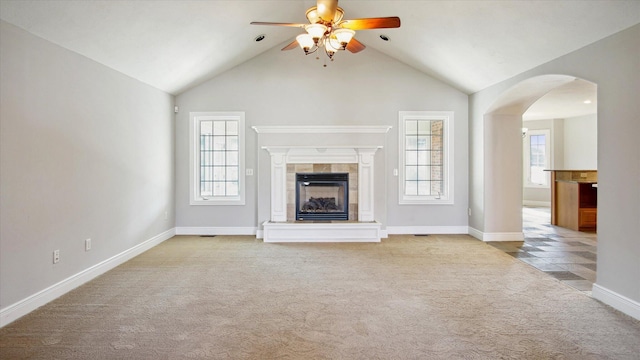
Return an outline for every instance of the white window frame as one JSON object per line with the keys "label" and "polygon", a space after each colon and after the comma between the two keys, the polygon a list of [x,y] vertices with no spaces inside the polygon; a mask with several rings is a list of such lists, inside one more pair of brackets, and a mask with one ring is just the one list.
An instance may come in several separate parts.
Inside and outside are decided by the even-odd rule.
{"label": "white window frame", "polygon": [[[245,205],[245,124],[245,112],[190,112],[190,205]],[[200,194],[200,121],[210,121],[211,120],[230,120],[238,122],[238,158],[238,162],[239,166],[238,171],[238,190],[239,194],[236,196],[226,196],[203,198]]]}
{"label": "white window frame", "polygon": [[[454,174],[452,162],[454,158],[453,150],[454,148],[453,140],[454,122],[454,111],[399,111],[398,129],[399,137],[399,167],[398,175],[399,179],[398,183],[399,205],[428,204],[440,204],[447,205],[454,204]],[[437,195],[405,195],[406,176],[405,172],[406,158],[406,143],[405,139],[406,133],[405,124],[411,120],[443,120],[443,185],[444,193]]]}
{"label": "white window frame", "polygon": [[551,129],[529,129],[526,134],[523,143],[523,174],[524,186],[528,188],[550,188],[550,175],[547,171],[545,175],[547,184],[539,184],[531,182],[530,146],[532,135],[545,135],[545,159],[546,169],[552,169],[552,159],[551,155],[552,149]]}

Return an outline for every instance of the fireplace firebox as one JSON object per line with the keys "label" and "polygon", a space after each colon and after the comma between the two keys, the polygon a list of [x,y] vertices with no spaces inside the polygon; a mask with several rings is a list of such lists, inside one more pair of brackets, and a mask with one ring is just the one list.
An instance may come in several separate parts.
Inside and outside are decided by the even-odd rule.
{"label": "fireplace firebox", "polygon": [[348,220],[349,210],[348,190],[350,185],[348,183],[349,173],[296,173],[296,220]]}

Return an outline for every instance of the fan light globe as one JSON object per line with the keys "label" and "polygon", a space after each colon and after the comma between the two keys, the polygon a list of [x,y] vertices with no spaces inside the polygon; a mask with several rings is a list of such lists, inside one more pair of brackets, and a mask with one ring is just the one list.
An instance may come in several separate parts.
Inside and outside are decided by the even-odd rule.
{"label": "fan light globe", "polygon": [[311,24],[304,27],[307,32],[314,40],[316,42],[321,38],[322,38],[327,30],[327,26],[320,24]]}
{"label": "fan light globe", "polygon": [[338,40],[334,37],[333,36],[328,38],[325,41],[325,48],[327,52],[331,52],[334,53],[337,51],[342,49],[341,45]]}
{"label": "fan light globe", "polygon": [[296,37],[296,40],[301,48],[306,52],[314,46],[314,41],[311,35],[307,34],[301,34]]}
{"label": "fan light globe", "polygon": [[337,39],[343,49],[345,48],[348,43],[349,43],[355,34],[355,31],[354,31],[350,29],[340,28],[342,29],[337,29],[333,31],[333,33]]}

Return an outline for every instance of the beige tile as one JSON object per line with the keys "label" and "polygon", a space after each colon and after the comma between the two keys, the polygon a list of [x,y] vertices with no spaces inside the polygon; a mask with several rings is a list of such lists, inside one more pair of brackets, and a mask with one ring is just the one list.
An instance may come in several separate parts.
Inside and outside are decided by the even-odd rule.
{"label": "beige tile", "polygon": [[549,252],[560,252],[581,251],[588,251],[593,250],[588,246],[575,246],[555,245],[551,246],[537,245],[536,247],[542,251]]}
{"label": "beige tile", "polygon": [[350,173],[349,167],[349,164],[345,164],[342,163],[338,164],[332,164],[332,168],[334,172]]}
{"label": "beige tile", "polygon": [[313,164],[313,172],[326,173],[331,173],[332,171],[331,164]]}
{"label": "beige tile", "polygon": [[577,256],[564,256],[566,257],[556,258],[545,258],[546,261],[550,263],[559,264],[592,264],[596,263],[595,261],[587,259]]}
{"label": "beige tile", "polygon": [[296,164],[295,167],[295,172],[298,173],[309,173],[314,172],[313,164]]}
{"label": "beige tile", "polygon": [[287,204],[287,221],[295,221],[295,204]]}

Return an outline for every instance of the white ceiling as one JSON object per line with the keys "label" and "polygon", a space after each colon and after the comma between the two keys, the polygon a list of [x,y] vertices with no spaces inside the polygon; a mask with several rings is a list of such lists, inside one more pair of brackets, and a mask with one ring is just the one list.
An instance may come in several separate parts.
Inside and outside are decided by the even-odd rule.
{"label": "white ceiling", "polygon": [[581,79],[580,78],[552,90],[543,96],[526,110],[523,116],[523,120],[536,120],[556,118],[563,119],[576,117],[593,114],[597,113],[597,86],[590,82]]}
{"label": "white ceiling", "polygon": [[[250,21],[305,22],[305,9],[315,5],[315,0],[191,1],[168,0],[164,1],[0,0],[0,18],[34,34],[171,94],[178,94],[252,58],[274,47],[281,47],[292,41],[301,31],[295,28],[250,25]],[[387,16],[400,16],[402,23],[400,28],[357,31],[356,38],[368,47],[377,50],[468,93],[473,93],[629,27],[640,23],[640,1],[607,0],[503,1],[418,1],[340,0],[346,19]],[[356,56],[367,62],[366,50],[357,54],[340,54],[340,56]],[[301,50],[296,49],[281,56],[303,56]],[[258,34],[266,34],[266,39],[260,43],[253,40]],[[381,33],[387,35],[391,41],[385,42],[378,38]]]}

